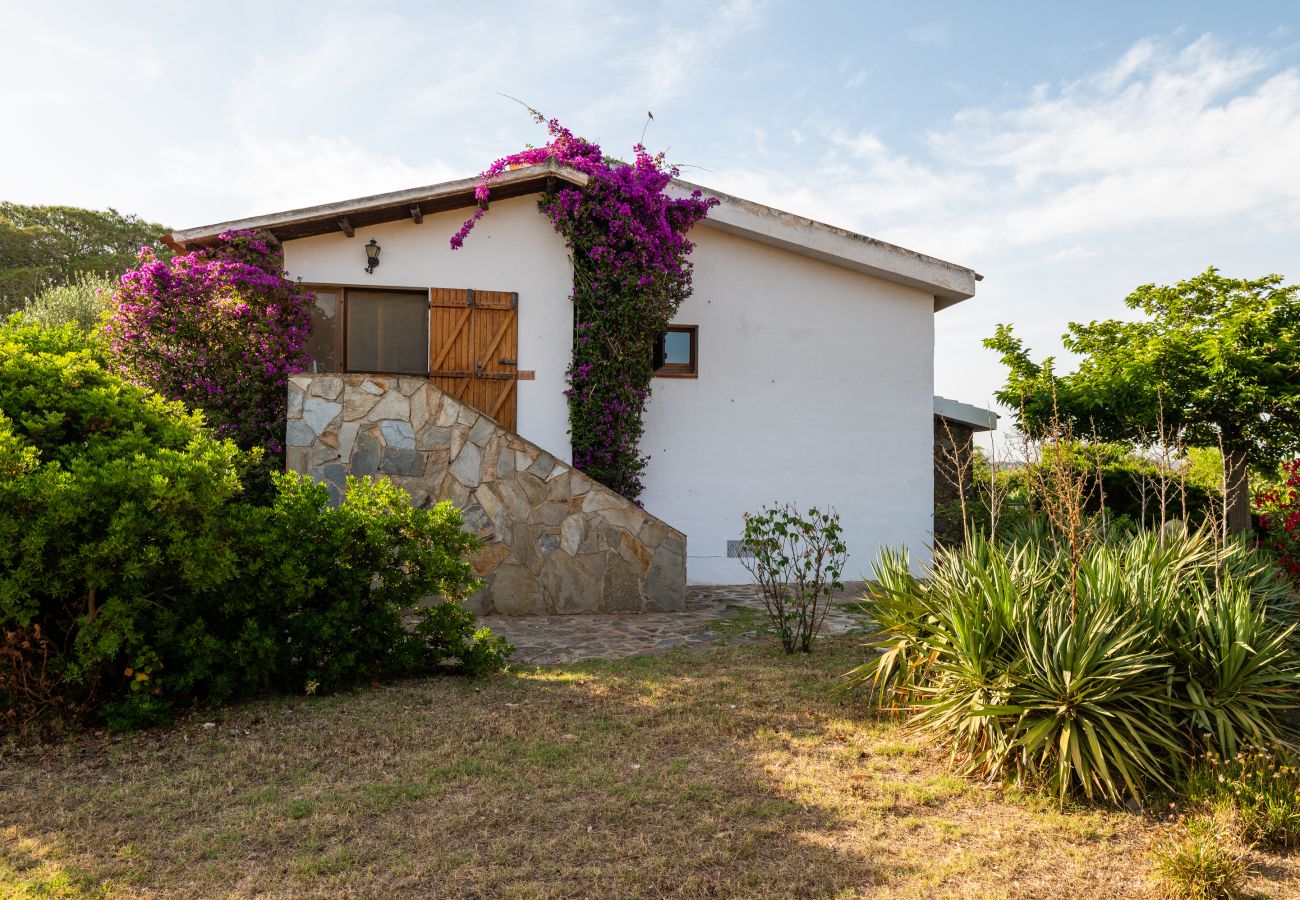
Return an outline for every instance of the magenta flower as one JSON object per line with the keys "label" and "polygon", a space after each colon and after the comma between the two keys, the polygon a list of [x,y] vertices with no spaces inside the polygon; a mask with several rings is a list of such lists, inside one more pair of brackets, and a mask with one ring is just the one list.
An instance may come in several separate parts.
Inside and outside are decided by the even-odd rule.
{"label": "magenta flower", "polygon": [[691,243],[685,235],[718,201],[696,190],[687,198],[672,198],[664,192],[677,173],[661,153],[652,155],[640,144],[634,146],[632,163],[608,159],[599,146],[574,136],[569,130],[533,111],[536,121],[548,125],[549,143],[498,159],[485,170],[474,194],[480,205],[449,241],[458,250],[484,213],[493,180],[513,166],[538,164],[550,159],[588,175],[586,187],[567,186],[543,197],[539,206],[574,254],[575,341],[567,391],[575,467],[633,500],[644,490],[640,476],[648,458],[638,455],[645,404],[650,394],[652,348],[691,290]]}
{"label": "magenta flower", "polygon": [[202,410],[219,435],[232,437],[244,447],[264,446],[273,457],[282,454],[286,397],[284,374],[304,370],[311,362],[304,348],[311,331],[310,310],[315,298],[284,277],[282,255],[253,232],[227,232],[218,247],[175,257],[168,262],[158,261],[146,247],[141,250],[137,268],[123,274],[112,300],[112,316],[104,331],[121,370],[162,395]]}

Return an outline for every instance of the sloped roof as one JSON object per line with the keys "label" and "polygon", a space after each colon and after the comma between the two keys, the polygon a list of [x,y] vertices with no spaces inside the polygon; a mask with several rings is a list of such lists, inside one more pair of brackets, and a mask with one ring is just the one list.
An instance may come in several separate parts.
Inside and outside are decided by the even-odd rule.
{"label": "sloped roof", "polygon": [[[697,189],[720,202],[700,224],[927,292],[934,296],[936,311],[973,296],[981,276],[970,269],[863,235],[687,182],[674,180],[670,192],[682,197]],[[335,232],[352,233],[356,228],[410,218],[418,221],[423,215],[476,205],[474,193],[480,179],[476,177],[174,231],[162,238],[166,244],[182,251],[216,243],[220,234],[229,230],[263,230],[282,241]],[[548,159],[545,163],[507,171],[491,182],[491,198],[500,199],[542,192],[561,184],[585,185],[587,175]]]}

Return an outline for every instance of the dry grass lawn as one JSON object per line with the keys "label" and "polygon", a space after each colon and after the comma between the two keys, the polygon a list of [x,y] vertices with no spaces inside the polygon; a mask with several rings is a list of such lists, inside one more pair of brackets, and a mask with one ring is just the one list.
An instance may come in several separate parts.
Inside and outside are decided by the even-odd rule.
{"label": "dry grass lawn", "polygon": [[[991,789],[951,777],[943,758],[890,722],[874,719],[861,699],[831,690],[859,652],[852,637],[827,641],[813,657],[785,658],[769,642],[713,652],[518,671],[473,683],[451,679],[410,682],[344,696],[265,700],[191,718],[174,727],[122,737],[91,736],[36,751],[4,750],[0,758],[0,896],[528,897],[1153,897],[1148,850],[1163,837],[1159,823],[1129,813],[1082,809],[1063,811],[1036,797]],[[1257,854],[1252,889],[1277,897],[1300,896],[1300,860]]]}

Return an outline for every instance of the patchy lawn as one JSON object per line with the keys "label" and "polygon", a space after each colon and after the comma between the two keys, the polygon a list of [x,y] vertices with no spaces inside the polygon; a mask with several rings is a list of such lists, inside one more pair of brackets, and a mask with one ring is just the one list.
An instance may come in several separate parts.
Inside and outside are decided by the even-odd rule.
{"label": "patchy lawn", "polygon": [[[475,683],[448,679],[411,682],[344,696],[253,702],[158,730],[119,738],[90,736],[42,751],[0,754],[0,896],[258,896],[479,897],[645,896],[1127,897],[1150,894],[1148,847],[1164,838],[1157,823],[1123,812],[1057,809],[1037,797],[989,789],[949,776],[942,758],[891,723],[873,719],[861,699],[830,690],[859,654],[854,638],[837,638],[811,657],[783,658],[770,641],[711,652],[517,671]],[[1250,886],[1273,896],[1300,896],[1300,859],[1255,854],[1261,870]]]}

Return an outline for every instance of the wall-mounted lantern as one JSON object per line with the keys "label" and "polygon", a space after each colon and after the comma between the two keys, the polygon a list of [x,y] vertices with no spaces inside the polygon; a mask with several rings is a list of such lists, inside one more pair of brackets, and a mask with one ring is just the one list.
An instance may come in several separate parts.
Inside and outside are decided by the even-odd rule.
{"label": "wall-mounted lantern", "polygon": [[367,256],[368,264],[364,270],[371,274],[379,264],[379,257],[381,248],[373,237],[364,247]]}

